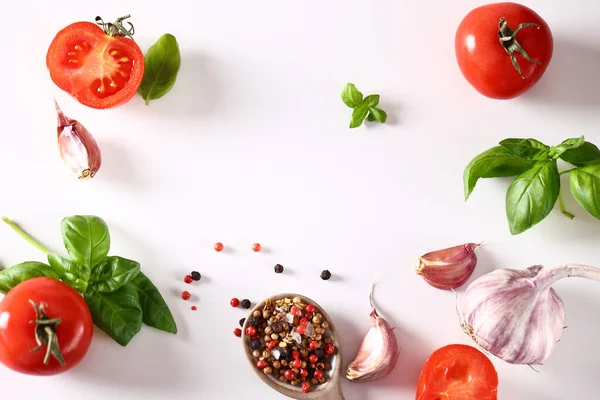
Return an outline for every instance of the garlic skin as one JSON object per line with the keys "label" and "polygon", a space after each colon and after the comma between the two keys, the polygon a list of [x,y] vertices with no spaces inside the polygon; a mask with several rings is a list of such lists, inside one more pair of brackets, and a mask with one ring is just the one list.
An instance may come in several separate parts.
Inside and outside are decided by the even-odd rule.
{"label": "garlic skin", "polygon": [[462,329],[484,350],[511,364],[523,364],[532,365],[541,364],[552,355],[564,329],[565,312],[562,301],[552,286],[557,280],[568,277],[580,277],[600,281],[600,269],[578,264],[570,264],[549,268],[537,265],[522,270],[512,269],[500,269],[482,276],[470,284],[464,295],[461,322]]}
{"label": "garlic skin", "polygon": [[102,161],[100,148],[94,138],[84,126],[77,121],[66,116],[55,101],[55,105],[58,119],[57,127],[59,152],[63,161],[74,174],[80,179],[89,179],[95,176],[99,169]]}
{"label": "garlic skin", "polygon": [[424,255],[419,258],[419,265],[416,269],[417,274],[422,276],[425,281],[430,285],[439,289],[448,290],[457,288],[465,284],[472,274],[477,264],[477,257],[474,250],[481,244],[471,243],[465,244],[430,252]]}
{"label": "garlic skin", "polygon": [[362,382],[373,381],[387,376],[395,367],[399,358],[399,350],[395,334],[393,330],[384,318],[379,315],[372,301],[372,292],[371,290],[370,300],[372,311],[370,315],[371,319],[371,325],[361,344],[355,359],[349,363],[346,372],[346,378],[353,382]]}

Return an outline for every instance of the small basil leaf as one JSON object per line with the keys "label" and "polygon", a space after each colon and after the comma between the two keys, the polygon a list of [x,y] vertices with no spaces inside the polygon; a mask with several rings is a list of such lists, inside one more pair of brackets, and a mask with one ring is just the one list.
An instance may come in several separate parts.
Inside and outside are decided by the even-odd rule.
{"label": "small basil leaf", "polygon": [[90,269],[96,265],[107,256],[110,246],[110,237],[108,228],[103,219],[95,216],[74,215],[63,219],[61,226],[62,230],[63,241],[71,260]]}
{"label": "small basil leaf", "polygon": [[566,151],[571,149],[575,149],[583,145],[585,141],[583,136],[580,137],[567,139],[560,144],[551,148],[550,153],[550,157],[554,159],[559,157]]}
{"label": "small basil leaf", "polygon": [[511,155],[528,160],[544,160],[549,158],[550,147],[535,139],[523,139],[511,138],[500,141],[500,145],[506,149]]}
{"label": "small basil leaf", "polygon": [[506,210],[510,231],[513,235],[521,233],[532,227],[544,219],[552,210],[558,198],[560,189],[560,178],[556,162],[557,161],[551,160],[545,161],[538,161],[528,170],[519,175],[510,186],[507,192],[506,199]]}
{"label": "small basil leaf", "polygon": [[90,310],[94,324],[119,344],[125,347],[141,329],[142,321],[142,310],[136,292],[130,286],[126,285],[116,291],[109,293],[101,293],[95,290],[91,287],[85,292],[84,297]]}
{"label": "small basil leaf", "polygon": [[173,35],[167,33],[161,36],[147,51],[144,61],[144,75],[138,92],[144,99],[147,106],[151,101],[162,97],[168,93],[174,85],[181,66],[181,57],[178,43],[176,39]]}
{"label": "small basil leaf", "polygon": [[565,152],[560,155],[560,158],[578,167],[596,163],[600,163],[600,149],[595,145],[589,142],[584,142],[582,145],[576,148],[566,150]]}
{"label": "small basil leaf", "polygon": [[385,123],[387,119],[387,113],[384,111],[378,108],[375,107],[370,109],[370,115],[371,113],[374,117],[374,119],[381,123]]}
{"label": "small basil leaf", "polygon": [[367,116],[367,120],[371,122],[377,121],[376,120],[376,119],[372,112],[368,112],[370,113]]}
{"label": "small basil leaf", "polygon": [[49,253],[47,257],[49,264],[62,280],[69,284],[78,291],[82,293],[86,291],[89,279],[90,279],[90,269],[86,266],[81,265],[68,259],[52,253]]}
{"label": "small basil leaf", "polygon": [[578,168],[570,172],[570,186],[572,194],[580,205],[593,216],[600,219],[600,164],[594,164]]}
{"label": "small basil leaf", "polygon": [[38,277],[46,277],[58,280],[61,279],[51,267],[43,263],[31,261],[27,261],[10,267],[0,271],[0,293],[5,294],[19,284],[27,280]]}
{"label": "small basil leaf", "polygon": [[354,84],[348,82],[345,86],[341,94],[341,97],[343,101],[348,107],[353,108],[357,107],[362,104],[363,100],[363,94],[358,90]]}
{"label": "small basil leaf", "polygon": [[126,285],[134,288],[137,293],[143,313],[143,322],[147,325],[163,331],[175,334],[177,333],[177,328],[176,323],[170,311],[168,306],[158,290],[147,276],[140,272],[134,279]]}
{"label": "small basil leaf", "polygon": [[369,112],[369,107],[365,105],[361,105],[354,109],[350,125],[350,128],[355,128],[361,126],[366,117]]}
{"label": "small basil leaf", "polygon": [[137,276],[140,271],[140,264],[135,261],[116,256],[110,256],[101,261],[94,269],[93,273],[94,279],[91,285],[97,292],[103,293],[114,292]]}
{"label": "small basil leaf", "polygon": [[380,96],[377,94],[373,94],[375,95],[368,95],[364,100],[362,104],[364,104],[370,107],[375,107],[378,105],[380,100]]}
{"label": "small basil leaf", "polygon": [[474,189],[478,180],[482,178],[504,177],[515,176],[527,170],[532,165],[531,161],[522,159],[509,153],[507,149],[501,146],[496,146],[476,156],[466,167],[463,174],[465,201],[466,201]]}

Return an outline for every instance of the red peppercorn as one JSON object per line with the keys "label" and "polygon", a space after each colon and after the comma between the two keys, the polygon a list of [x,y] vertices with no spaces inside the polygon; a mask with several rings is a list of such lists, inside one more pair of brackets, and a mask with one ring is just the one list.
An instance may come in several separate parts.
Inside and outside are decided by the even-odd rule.
{"label": "red peppercorn", "polygon": [[309,313],[314,313],[315,309],[314,305],[310,304],[306,306],[306,312]]}
{"label": "red peppercorn", "polygon": [[299,316],[301,315],[301,311],[296,306],[292,306],[290,310],[290,313],[294,316]]}
{"label": "red peppercorn", "polygon": [[215,251],[220,252],[222,251],[224,247],[222,243],[221,242],[217,242],[216,244],[215,242],[214,249]]}
{"label": "red peppercorn", "polygon": [[240,303],[239,299],[235,298],[232,298],[230,301],[230,305],[233,307],[238,307]]}
{"label": "red peppercorn", "polygon": [[306,313],[305,316],[308,320],[312,320],[313,316],[313,313]]}
{"label": "red peppercorn", "polygon": [[191,310],[194,311],[198,310],[197,309],[197,307],[195,306],[191,306]]}
{"label": "red peppercorn", "polygon": [[307,370],[305,369],[301,369],[300,372],[300,376],[304,378],[308,377],[309,374]]}
{"label": "red peppercorn", "polygon": [[291,364],[292,368],[294,368],[299,369],[302,365],[302,361],[299,359],[295,359]]}
{"label": "red peppercorn", "polygon": [[325,352],[330,355],[334,353],[335,351],[335,347],[331,344],[327,344],[325,347]]}
{"label": "red peppercorn", "polygon": [[266,368],[268,364],[267,365],[267,361],[263,359],[264,360],[260,360],[257,362],[257,366],[259,369],[263,369]]}
{"label": "red peppercorn", "polygon": [[260,336],[257,332],[257,334],[251,337],[251,339],[256,341],[257,340],[261,337]]}
{"label": "red peppercorn", "polygon": [[302,392],[304,393],[308,393],[310,390],[311,385],[310,382],[306,381],[302,383]]}
{"label": "red peppercorn", "polygon": [[311,364],[315,364],[317,363],[319,359],[318,356],[313,354],[309,356],[309,361]]}
{"label": "red peppercorn", "polygon": [[192,279],[191,275],[186,275],[184,278],[184,282],[188,284],[189,284],[193,282],[193,277]]}
{"label": "red peppercorn", "polygon": [[311,341],[309,345],[310,349],[313,350],[317,349],[319,347],[319,343],[316,341]]}
{"label": "red peppercorn", "polygon": [[234,331],[234,335],[238,337],[241,337],[242,333],[242,330],[239,328],[235,328]]}
{"label": "red peppercorn", "polygon": [[300,357],[300,353],[298,351],[294,350],[293,352],[292,350],[292,357],[295,361],[295,359],[299,359]]}
{"label": "red peppercorn", "polygon": [[259,243],[254,243],[252,246],[252,250],[255,252],[257,252],[261,251],[262,247]]}
{"label": "red peppercorn", "polygon": [[295,379],[295,375],[294,372],[290,369],[289,369],[284,372],[284,377],[289,381]]}
{"label": "red peppercorn", "polygon": [[272,350],[277,346],[277,342],[276,340],[272,340],[268,342],[267,346],[268,350]]}
{"label": "red peppercorn", "polygon": [[323,378],[323,371],[321,370],[315,370],[314,372],[314,376],[316,379],[320,379]]}
{"label": "red peppercorn", "polygon": [[257,332],[255,327],[253,326],[248,326],[245,332],[247,336],[255,336]]}
{"label": "red peppercorn", "polygon": [[300,325],[296,327],[296,331],[300,334],[302,335],[305,334],[306,330],[306,325]]}
{"label": "red peppercorn", "polygon": [[191,298],[191,294],[187,291],[183,291],[181,296],[183,300],[189,300]]}

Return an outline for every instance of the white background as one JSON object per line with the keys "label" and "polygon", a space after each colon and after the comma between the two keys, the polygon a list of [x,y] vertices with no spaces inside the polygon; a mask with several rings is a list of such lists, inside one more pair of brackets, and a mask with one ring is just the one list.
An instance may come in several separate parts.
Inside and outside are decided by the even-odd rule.
{"label": "white background", "polygon": [[[531,92],[513,101],[494,101],[477,94],[461,76],[454,57],[454,33],[463,16],[482,1],[203,1],[129,2],[106,0],[99,2],[65,1],[27,1],[4,4],[0,34],[3,38],[0,155],[0,213],[12,218],[53,250],[61,251],[60,222],[64,216],[82,213],[104,217],[112,233],[111,253],[136,259],[161,290],[175,315],[180,331],[176,337],[147,327],[124,349],[98,331],[84,361],[73,371],[50,378],[26,377],[0,367],[3,397],[62,399],[281,399],[254,375],[233,332],[244,312],[229,306],[230,297],[259,299],[288,290],[314,298],[329,311],[341,333],[345,364],[352,359],[369,324],[368,291],[372,280],[381,281],[374,295],[382,313],[394,326],[403,352],[394,373],[379,382],[343,385],[346,399],[413,399],[419,373],[430,352],[449,343],[472,343],[458,325],[453,294],[432,289],[414,274],[415,259],[424,252],[470,241],[484,241],[474,278],[495,268],[576,262],[600,265],[598,246],[600,222],[587,215],[567,193],[567,206],[578,217],[571,222],[557,210],[536,227],[519,236],[510,236],[504,210],[504,196],[509,180],[481,180],[467,204],[463,200],[462,171],[472,157],[508,136],[533,136],[551,145],[583,133],[589,141],[599,143],[600,6],[594,1],[527,1],[549,24],[555,37],[555,55],[544,77]],[[44,64],[47,47],[58,30],[70,23],[101,15],[108,21],[129,12],[136,27],[136,39],[144,52],[165,31],[178,37],[183,65],[172,93],[146,107],[139,96],[121,108],[102,112],[81,106],[53,85]],[[600,290],[595,282],[565,279],[555,286],[565,303],[568,327],[553,357],[536,373],[526,366],[512,366],[493,358],[500,379],[500,400],[559,400],[596,398],[599,388]],[[105,160],[97,176],[86,183],[73,178],[57,156],[54,96],[66,114],[82,122],[97,137]],[[338,96],[346,82],[354,82],[364,94],[379,93],[389,122],[348,130],[351,111]],[[0,262],[6,267],[25,260],[43,260],[43,256],[6,227],[0,227]],[[194,268],[202,272],[203,280],[190,287],[181,279]],[[319,279],[319,272],[327,267],[335,276],[329,282]],[[229,251],[216,254],[211,246],[221,240]],[[250,247],[257,240],[267,250],[257,254]],[[276,262],[287,267],[284,275],[273,274]],[[190,289],[192,301],[180,300],[180,291]]]}

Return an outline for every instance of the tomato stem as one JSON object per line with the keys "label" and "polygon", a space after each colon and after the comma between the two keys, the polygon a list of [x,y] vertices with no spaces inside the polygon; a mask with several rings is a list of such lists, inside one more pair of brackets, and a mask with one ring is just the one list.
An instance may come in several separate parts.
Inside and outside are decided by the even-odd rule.
{"label": "tomato stem", "polygon": [[58,339],[56,333],[57,326],[62,322],[60,318],[49,318],[45,312],[45,303],[38,305],[30,299],[29,301],[35,310],[36,318],[34,321],[30,321],[31,324],[35,324],[35,338],[38,345],[36,348],[30,350],[32,353],[40,350],[44,347],[46,347],[46,353],[43,361],[44,365],[48,365],[51,355],[58,361],[61,366],[66,365],[58,343]]}
{"label": "tomato stem", "polygon": [[522,78],[525,79],[524,75],[516,59],[515,52],[519,53],[529,62],[537,64],[541,64],[541,63],[531,58],[520,45],[517,41],[516,38],[517,33],[522,29],[528,27],[535,27],[540,30],[540,25],[533,23],[520,23],[514,31],[509,28],[506,19],[502,17],[500,18],[498,34],[500,42],[509,55],[513,65]]}
{"label": "tomato stem", "polygon": [[15,223],[6,217],[2,217],[2,221],[8,225],[18,234],[24,239],[39,250],[47,255],[51,252],[45,247],[24,231]]}
{"label": "tomato stem", "polygon": [[127,36],[133,38],[135,31],[133,24],[127,20],[127,24],[129,25],[129,29],[125,28],[122,22],[126,19],[131,17],[129,14],[119,18],[113,23],[105,23],[101,17],[97,16],[95,19],[96,23],[103,28],[104,32],[109,36]]}
{"label": "tomato stem", "polygon": [[562,191],[559,191],[559,203],[561,211],[564,215],[571,219],[575,218],[574,214],[573,214],[566,210],[562,193]]}

